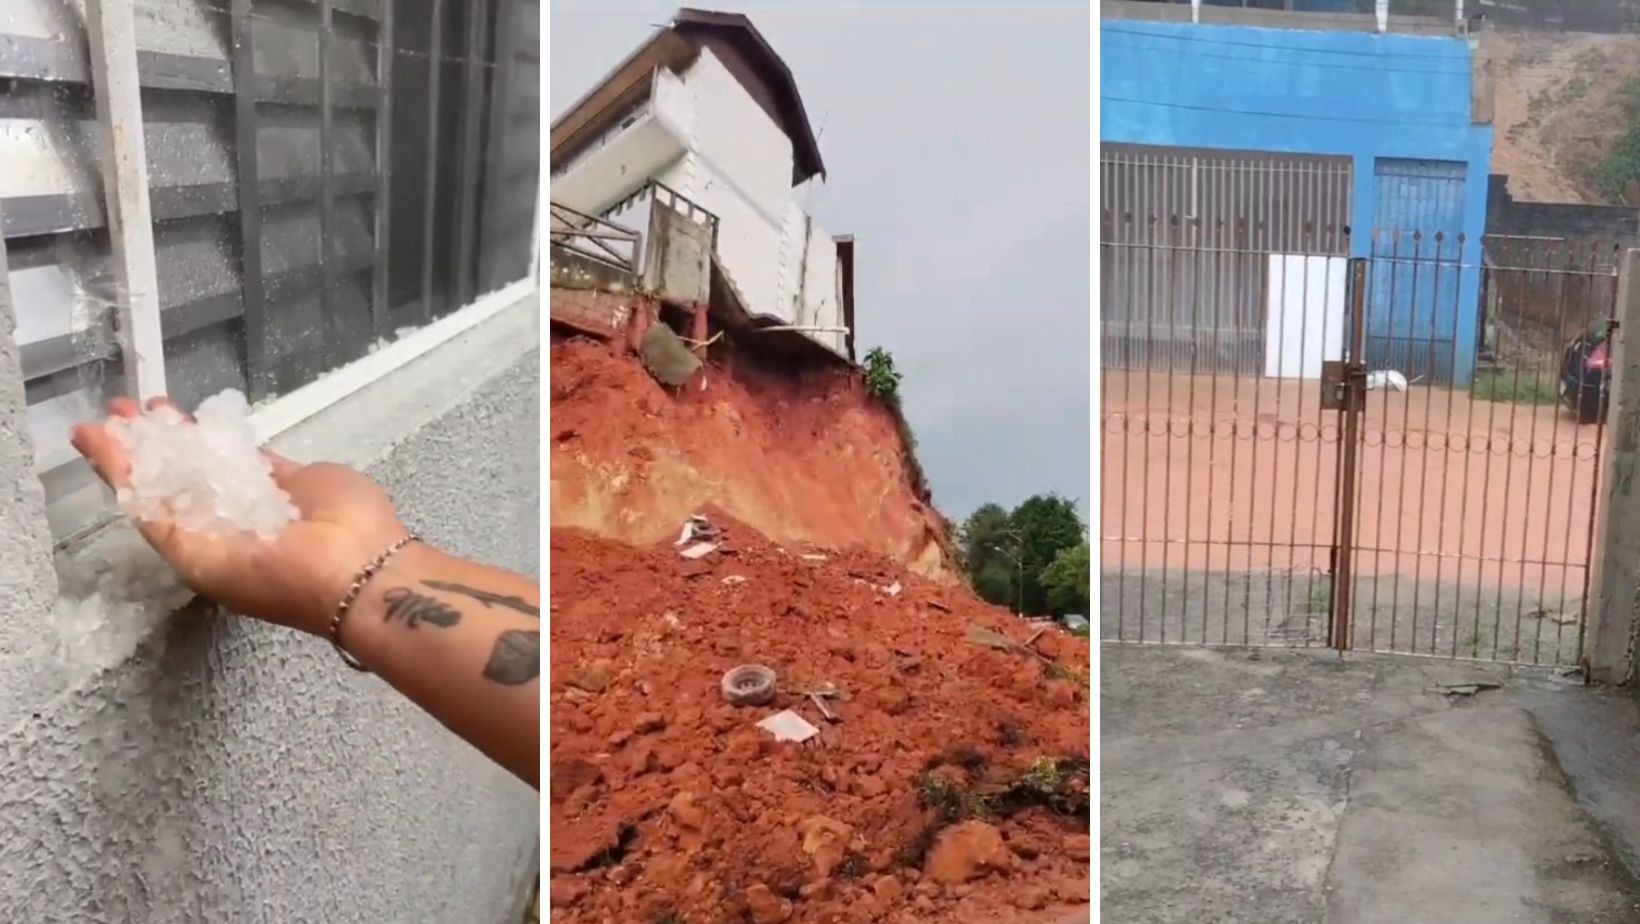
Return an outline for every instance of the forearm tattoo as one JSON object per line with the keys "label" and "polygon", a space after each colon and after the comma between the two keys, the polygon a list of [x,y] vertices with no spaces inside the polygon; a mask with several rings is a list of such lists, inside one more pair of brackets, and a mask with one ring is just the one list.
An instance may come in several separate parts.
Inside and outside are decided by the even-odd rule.
{"label": "forearm tattoo", "polygon": [[388,589],[382,597],[386,605],[384,621],[402,620],[408,628],[413,629],[425,622],[437,626],[447,628],[460,622],[460,614],[458,610],[434,598],[419,594],[405,587]]}
{"label": "forearm tattoo", "polygon": [[497,594],[454,582],[431,580],[423,580],[422,584],[429,588],[465,596],[482,604],[487,608],[496,605],[502,606],[527,615],[539,618],[539,607],[530,604],[519,596]]}
{"label": "forearm tattoo", "polygon": [[483,673],[487,679],[506,685],[522,685],[537,679],[539,675],[539,630],[504,630],[498,637]]}

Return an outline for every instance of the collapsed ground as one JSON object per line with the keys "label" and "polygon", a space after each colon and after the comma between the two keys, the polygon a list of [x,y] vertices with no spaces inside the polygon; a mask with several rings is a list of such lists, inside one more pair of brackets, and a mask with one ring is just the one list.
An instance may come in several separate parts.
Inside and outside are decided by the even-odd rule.
{"label": "collapsed ground", "polygon": [[[735,523],[725,548],[701,561],[685,560],[670,542],[642,550],[574,530],[554,529],[551,544],[551,903],[555,921],[1057,921],[1088,899],[1088,643],[1050,627],[1025,648],[1003,646],[995,632],[1023,644],[1032,634],[1020,620],[871,553],[824,553],[775,546]],[[765,707],[731,707],[720,694],[721,675],[745,662],[766,664],[781,677],[777,700]],[[754,723],[788,707],[822,729],[818,741],[778,744]],[[830,724],[799,692],[828,684],[842,692],[829,706],[841,720]]]}
{"label": "collapsed ground", "polygon": [[584,338],[553,343],[551,350],[550,510],[554,527],[574,526],[643,546],[673,535],[685,518],[712,504],[778,541],[870,549],[904,563],[919,574],[947,577],[946,525],[928,501],[913,459],[905,452],[894,415],[867,396],[857,378],[820,374],[799,382],[774,373],[755,373],[744,360],[733,377],[712,366],[699,381],[675,392],[658,385],[634,359],[613,355],[607,345]]}
{"label": "collapsed ground", "polygon": [[[1089,644],[1051,626],[1040,630],[970,596],[953,578],[945,523],[931,506],[894,417],[845,375],[791,379],[708,366],[703,387],[663,390],[636,363],[593,341],[567,341],[552,346],[550,678],[550,920],[570,922],[991,922],[1055,924],[1087,913],[1089,849]],[[779,676],[773,703],[732,707],[720,690],[724,673],[742,664],[766,664]],[[704,512],[722,535],[716,550],[687,559],[674,542],[685,519]],[[789,708],[820,731],[805,743],[778,742],[756,723]],[[830,685],[833,722],[801,691]]]}

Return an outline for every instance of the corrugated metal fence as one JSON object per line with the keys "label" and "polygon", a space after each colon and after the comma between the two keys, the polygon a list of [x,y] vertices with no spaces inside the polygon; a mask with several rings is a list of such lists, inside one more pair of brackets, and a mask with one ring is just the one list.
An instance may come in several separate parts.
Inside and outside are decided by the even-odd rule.
{"label": "corrugated metal fence", "polygon": [[1104,144],[1101,148],[1101,360],[1109,368],[1254,375],[1264,370],[1266,300],[1272,255],[1347,256],[1352,164],[1348,158],[1177,149]]}

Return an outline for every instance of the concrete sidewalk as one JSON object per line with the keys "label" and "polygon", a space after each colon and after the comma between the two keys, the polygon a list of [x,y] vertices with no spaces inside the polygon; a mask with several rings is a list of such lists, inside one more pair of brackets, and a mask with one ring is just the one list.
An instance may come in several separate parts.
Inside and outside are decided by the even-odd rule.
{"label": "concrete sidewalk", "polygon": [[[1500,922],[1624,922],[1640,919],[1640,888],[1623,858],[1640,854],[1640,762],[1633,753],[1640,713],[1629,699],[1534,675],[1427,660],[1338,657],[1333,652],[1238,652],[1105,645],[1101,650],[1101,800],[1102,920],[1151,924],[1177,921],[1496,924]],[[1469,697],[1448,695],[1439,686],[1476,680],[1504,685]]]}

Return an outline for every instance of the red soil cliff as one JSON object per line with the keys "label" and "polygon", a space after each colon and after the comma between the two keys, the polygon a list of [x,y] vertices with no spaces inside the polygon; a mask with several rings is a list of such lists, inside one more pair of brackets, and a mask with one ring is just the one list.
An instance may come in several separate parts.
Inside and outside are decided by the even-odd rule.
{"label": "red soil cliff", "polygon": [[861,548],[890,557],[922,575],[939,578],[950,576],[945,523],[920,493],[893,413],[866,395],[857,380],[834,375],[797,381],[740,370],[733,376],[708,365],[702,389],[693,384],[674,395],[653,381],[634,358],[613,356],[607,346],[587,340],[570,340],[551,347],[550,516],[552,527],[575,527],[640,546],[675,536],[683,519],[708,507],[720,509],[780,544],[836,549]]}

